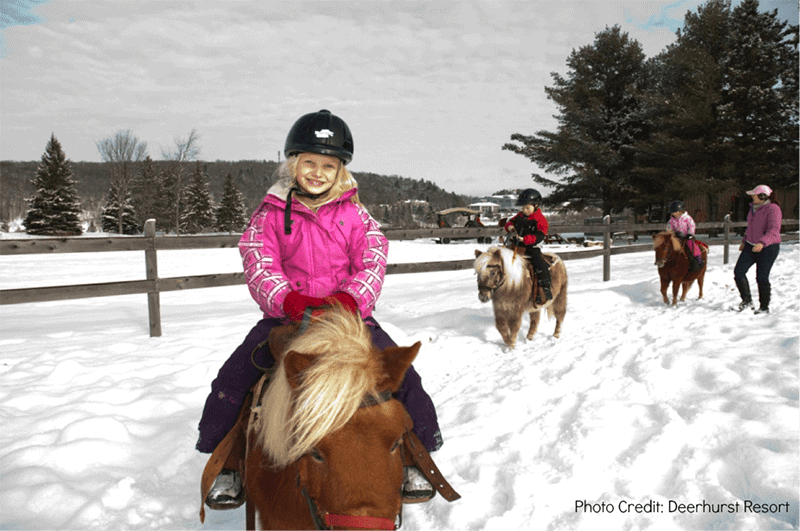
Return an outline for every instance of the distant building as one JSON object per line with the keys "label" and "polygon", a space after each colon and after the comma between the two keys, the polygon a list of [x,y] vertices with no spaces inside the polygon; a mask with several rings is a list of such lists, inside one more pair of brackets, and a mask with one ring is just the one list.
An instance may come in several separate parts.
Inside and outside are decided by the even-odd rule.
{"label": "distant building", "polygon": [[487,201],[478,201],[480,202],[473,203],[467,206],[471,209],[480,211],[481,215],[488,216],[492,216],[496,213],[500,211],[500,205],[496,203]]}
{"label": "distant building", "polygon": [[481,202],[491,203],[496,204],[498,208],[495,212],[508,212],[517,210],[516,203],[517,199],[517,195],[507,194],[505,195],[498,195],[481,198]]}

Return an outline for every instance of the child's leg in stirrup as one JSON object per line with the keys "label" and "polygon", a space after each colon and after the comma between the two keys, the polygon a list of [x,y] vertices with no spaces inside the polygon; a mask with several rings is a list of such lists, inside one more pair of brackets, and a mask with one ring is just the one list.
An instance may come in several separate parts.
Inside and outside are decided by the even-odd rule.
{"label": "child's leg in stirrup", "polygon": [[[253,328],[244,341],[221,367],[216,379],[212,383],[212,391],[206,401],[203,413],[198,427],[200,434],[196,447],[201,452],[212,453],[226,437],[234,426],[250,389],[264,373],[254,363],[258,364],[260,368],[269,368],[275,363],[267,345],[257,347],[269,337],[269,330],[282,323],[274,319],[263,319]],[[239,461],[242,450],[239,446],[241,441],[234,440],[233,446],[223,458],[227,459],[209,491],[204,503],[214,509],[229,509],[239,507],[243,502],[243,495],[241,477],[239,470]]]}
{"label": "child's leg in stirrup", "polygon": [[[412,431],[416,434],[429,453],[441,448],[442,438],[434,405],[430,397],[422,387],[421,379],[412,365],[407,371],[404,379],[397,393],[395,393],[396,398],[404,404],[414,424]],[[406,466],[403,490],[404,503],[415,503],[427,501],[435,495],[433,487],[415,467]],[[368,317],[367,322],[373,335],[373,342],[378,348],[383,349],[397,345],[380,327],[374,319]]]}
{"label": "child's leg in stirrup", "polygon": [[[256,383],[263,373],[254,366],[252,359],[254,349],[269,336],[269,331],[275,326],[279,325],[280,321],[272,319],[263,319],[252,329],[244,341],[234,352],[222,366],[211,386],[212,390],[206,401],[203,413],[198,427],[200,434],[196,447],[200,452],[211,453],[234,425],[244,399],[252,386]],[[262,367],[269,367],[274,364],[274,360],[266,345],[255,353],[256,362]]]}
{"label": "child's leg in stirrup", "polygon": [[549,266],[542,255],[540,247],[531,247],[530,252],[531,262],[539,283],[539,286],[543,291],[546,298],[546,301],[538,301],[541,305],[553,298],[551,290],[551,277],[549,269]]}

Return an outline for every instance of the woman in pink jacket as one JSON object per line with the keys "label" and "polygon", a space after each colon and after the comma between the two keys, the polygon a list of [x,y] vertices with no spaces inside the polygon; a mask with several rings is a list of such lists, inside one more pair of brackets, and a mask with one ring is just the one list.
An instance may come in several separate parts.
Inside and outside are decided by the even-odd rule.
{"label": "woman in pink jacket", "polygon": [[[302,116],[289,131],[285,146],[286,159],[278,169],[279,180],[269,191],[263,202],[253,215],[239,243],[247,285],[264,315],[220,370],[207,400],[199,426],[198,451],[211,453],[234,425],[241,405],[251,387],[264,374],[254,364],[270,368],[275,362],[265,342],[271,329],[286,322],[302,320],[305,310],[336,301],[352,312],[359,312],[371,331],[374,344],[381,349],[396,345],[371,315],[380,294],[387,264],[388,242],[376,222],[359,202],[355,180],[345,166],[353,156],[353,141],[349,128],[343,120],[326,110]],[[422,387],[420,377],[411,366],[396,396],[405,405],[414,423],[413,430],[430,452],[438,449],[442,442],[434,405]],[[238,507],[244,500],[238,471],[222,470],[205,502],[211,507],[221,509]],[[414,469],[408,469],[404,497],[428,499],[433,494],[432,486]]]}
{"label": "woman in pink jacket", "polygon": [[749,283],[746,277],[747,272],[755,263],[756,267],[756,280],[759,296],[759,308],[754,310],[754,314],[769,313],[769,305],[771,297],[770,271],[780,251],[782,212],[771,188],[765,185],[760,185],[746,192],[752,199],[747,216],[747,225],[743,239],[739,248],[741,252],[734,269],[734,279],[741,296],[741,301],[737,310],[742,311],[753,306]]}

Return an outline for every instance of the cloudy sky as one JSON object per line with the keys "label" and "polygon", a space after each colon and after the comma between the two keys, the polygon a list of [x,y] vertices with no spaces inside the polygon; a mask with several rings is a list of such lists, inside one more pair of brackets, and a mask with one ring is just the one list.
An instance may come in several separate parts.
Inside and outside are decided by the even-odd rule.
{"label": "cloudy sky", "polygon": [[[199,134],[202,160],[277,159],[291,124],[303,114],[325,108],[342,117],[352,129],[356,151],[350,169],[433,181],[447,190],[472,195],[484,195],[500,189],[530,185],[530,173],[538,170],[526,158],[500,149],[513,133],[530,134],[542,129],[555,130],[555,106],[546,98],[543,88],[552,84],[551,72],[566,73],[565,61],[572,50],[593,43],[595,34],[616,24],[640,43],[649,58],[673,41],[687,11],[696,11],[702,0],[627,0],[611,1],[541,0],[477,2],[445,1],[280,1],[199,0],[195,1],[2,0],[0,47],[0,160],[39,160],[52,131],[73,161],[100,161],[95,142],[127,128],[147,143],[154,160],[195,127]],[[778,10],[780,19],[798,24],[798,0],[761,0],[762,11]]]}

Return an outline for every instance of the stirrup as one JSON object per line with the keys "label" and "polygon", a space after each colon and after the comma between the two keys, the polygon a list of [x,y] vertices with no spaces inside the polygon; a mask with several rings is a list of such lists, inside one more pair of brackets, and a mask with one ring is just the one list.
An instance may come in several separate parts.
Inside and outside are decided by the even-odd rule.
{"label": "stirrup", "polygon": [[404,483],[402,491],[403,497],[403,503],[409,504],[426,502],[435,496],[435,490],[428,480],[424,477],[417,467],[413,466],[404,466]]}
{"label": "stirrup", "polygon": [[242,485],[241,476],[238,471],[227,469],[223,469],[216,479],[207,496],[205,501],[206,505],[212,509],[219,510],[225,510],[238,508],[245,502],[244,491]]}

